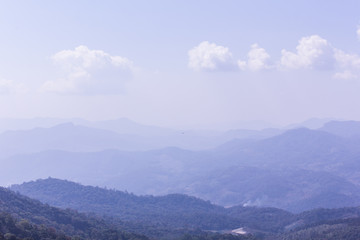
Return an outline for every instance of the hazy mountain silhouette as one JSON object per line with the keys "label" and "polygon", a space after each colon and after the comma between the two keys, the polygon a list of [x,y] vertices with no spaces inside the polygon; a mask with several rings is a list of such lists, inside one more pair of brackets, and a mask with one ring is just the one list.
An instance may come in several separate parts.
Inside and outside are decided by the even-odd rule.
{"label": "hazy mountain silhouette", "polygon": [[285,127],[286,129],[303,128],[314,129],[318,129],[324,126],[327,122],[333,121],[336,119],[330,118],[311,118],[299,123],[291,124]]}
{"label": "hazy mountain silhouette", "polygon": [[[62,123],[54,126],[51,124],[60,123],[63,119],[54,119],[40,118],[27,121],[23,120],[14,120],[13,124],[8,120],[1,119],[4,123],[4,127],[11,129],[18,127],[21,130],[10,130],[0,133],[0,158],[17,154],[32,153],[48,150],[81,151],[98,151],[112,148],[121,150],[130,151],[148,150],[173,146],[187,149],[200,150],[212,148],[222,144],[235,138],[248,139],[261,139],[273,136],[281,133],[283,131],[276,129],[267,129],[259,131],[253,130],[235,130],[224,132],[209,131],[175,130],[151,126],[142,125],[127,119],[121,119],[105,121],[95,121],[93,122],[80,119],[71,119],[71,122]],[[41,125],[46,127],[27,128],[37,125]]]}
{"label": "hazy mountain silhouette", "polygon": [[[217,148],[206,151],[190,151],[172,147],[156,150],[136,152],[127,152],[116,150],[109,150],[97,152],[74,153],[63,151],[47,151],[40,153],[17,156],[2,160],[2,168],[4,172],[0,177],[0,181],[4,184],[17,183],[50,176],[72,180],[87,184],[103,186],[130,191],[139,194],[153,194],[184,193],[200,197],[222,205],[235,205],[240,204],[260,206],[273,206],[295,211],[300,211],[320,207],[330,207],[353,206],[360,204],[357,173],[360,168],[358,161],[360,152],[356,138],[343,138],[323,131],[313,130],[303,128],[288,131],[280,135],[262,140],[234,140]],[[14,175],[14,170],[20,174]]]}
{"label": "hazy mountain silhouette", "polygon": [[133,150],[150,149],[155,147],[148,143],[134,136],[128,135],[121,135],[111,131],[91,128],[75,125],[72,123],[65,123],[49,128],[37,128],[29,130],[9,131],[0,134],[0,156],[8,156],[16,154],[31,153],[52,149],[70,151],[99,151],[105,149],[113,148],[125,150]]}
{"label": "hazy mountain silhouette", "polygon": [[332,121],[327,123],[321,128],[319,130],[325,131],[333,134],[336,135],[344,137],[360,137],[360,122],[358,121]]}

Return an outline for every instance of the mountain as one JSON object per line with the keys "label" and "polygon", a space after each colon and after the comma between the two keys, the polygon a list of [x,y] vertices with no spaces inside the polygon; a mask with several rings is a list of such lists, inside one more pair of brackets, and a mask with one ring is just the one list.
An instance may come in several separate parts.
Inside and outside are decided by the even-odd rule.
{"label": "mountain", "polygon": [[222,135],[218,136],[226,139],[227,137],[228,141],[235,139],[263,139],[272,137],[278,135],[283,134],[284,130],[273,128],[265,128],[267,129],[257,130],[239,129],[235,129],[227,131]]}
{"label": "mountain", "polygon": [[[46,179],[12,186],[11,189],[40,200],[45,203],[63,208],[72,208],[82,212],[93,212],[115,217],[125,221],[134,221],[141,224],[151,224],[157,226],[164,226],[169,229],[180,228],[197,228],[210,230],[224,231],[244,227],[254,232],[280,232],[283,226],[291,223],[294,219],[294,215],[285,211],[271,208],[265,209],[250,207],[239,207],[227,209],[196,198],[178,194],[173,194],[159,197],[147,196],[138,196],[123,192],[88,186],[83,186],[72,182],[55,179]],[[277,220],[282,218],[281,223]]]}
{"label": "mountain", "polygon": [[226,216],[226,210],[222,207],[213,205],[209,202],[185,195],[177,194],[156,197],[150,196],[137,196],[123,192],[88,186],[83,186],[72,182],[49,178],[48,179],[25,183],[21,185],[13,185],[11,189],[33,198],[39,199],[51,205],[63,208],[70,208],[85,212],[91,212],[114,216],[125,221],[133,221],[143,223],[151,222],[152,224],[170,227],[212,229],[216,230],[227,229],[234,229],[239,227],[241,223],[234,218]]}
{"label": "mountain", "polygon": [[235,141],[223,145],[218,148],[221,150],[213,154],[219,154],[224,158],[236,160],[236,164],[249,165],[260,167],[265,167],[278,169],[282,167],[303,168],[310,170],[324,170],[333,164],[337,164],[345,162],[352,156],[360,153],[358,146],[359,142],[358,139],[347,139],[322,131],[303,128],[289,130],[282,134],[269,138],[251,142]]}
{"label": "mountain", "polygon": [[[244,167],[218,168],[216,164],[210,164],[210,155],[173,148],[168,148],[161,150],[135,153],[129,152],[121,152],[112,150],[95,153],[75,153],[52,151],[31,155],[25,155],[21,157],[13,157],[2,162],[2,166],[5,171],[0,177],[0,181],[6,183],[28,181],[35,178],[52,176],[70,179],[93,185],[97,185],[149,194],[162,194],[179,192],[194,195],[224,205],[244,204],[259,206],[274,206],[281,207],[291,210],[298,204],[301,199],[305,200],[302,194],[305,190],[310,194],[307,201],[312,197],[317,196],[334,186],[338,192],[343,194],[342,201],[336,201],[347,206],[356,204],[356,187],[340,178],[327,173],[295,170],[287,171],[273,170],[251,167]],[[325,202],[323,202],[300,205],[307,208],[320,207]],[[333,207],[338,205],[332,201],[328,201],[323,207]],[[321,185],[313,185],[314,179],[319,182],[323,178]]]}
{"label": "mountain", "polygon": [[18,220],[9,214],[7,213],[0,213],[0,240],[11,239],[11,240],[32,239],[44,239],[65,240],[69,240],[72,238],[69,236],[64,235],[66,234],[56,232],[53,228],[41,226],[31,223],[26,220]]}
{"label": "mountain", "polygon": [[[91,213],[80,213],[69,208],[61,209],[48,205],[6,189],[0,187],[0,239],[54,239],[58,240],[83,239],[116,240],[120,239],[125,240],[145,240],[150,239],[143,234],[147,235],[152,239],[164,239],[175,240],[186,239],[185,237],[208,240],[254,240],[255,238],[248,234],[239,236],[219,233],[206,232],[199,229],[181,228],[172,220],[179,218],[186,218],[187,216],[179,215],[174,219],[167,219],[170,223],[175,225],[175,227],[168,227],[158,224],[152,219],[149,221],[122,221],[118,218],[113,216],[102,216]],[[194,202],[195,204],[204,202],[190,197],[182,196],[178,197],[170,196],[161,200],[164,204],[181,213],[182,209],[182,202]],[[103,210],[108,206],[105,202],[115,200],[106,195],[96,199],[101,201],[97,204],[104,204]],[[141,206],[140,202],[133,202],[134,197],[126,202]],[[137,211],[129,206],[121,206],[121,208],[132,211]],[[57,187],[62,188],[61,182],[57,182]],[[80,199],[74,198],[75,203]],[[96,190],[92,196],[96,196]],[[210,213],[209,216],[216,217]],[[181,200],[177,204],[176,200]],[[172,202],[177,205],[172,206]],[[94,198],[88,201],[94,201]]]}
{"label": "mountain", "polygon": [[[352,239],[360,234],[360,208],[317,209],[295,214],[290,213],[280,209],[236,206],[229,208],[224,208],[196,198],[184,195],[174,194],[160,197],[146,196],[137,196],[123,192],[95,187],[81,185],[68,181],[49,178],[12,186],[12,189],[41,200],[46,203],[64,208],[72,207],[82,212],[94,212],[116,218],[135,221],[142,226],[146,223],[164,227],[171,231],[180,227],[206,229],[217,226],[212,232],[228,232],[234,225],[254,235],[244,235],[239,238],[229,236],[229,239],[256,239],[252,236],[262,239],[324,239],[325,235],[328,239]],[[191,235],[180,239],[217,239],[202,233]],[[350,231],[352,235],[345,235],[346,231]],[[227,239],[224,237],[218,239]],[[338,238],[334,236],[343,236]]]}
{"label": "mountain", "polygon": [[72,120],[67,119],[55,118],[26,118],[22,119],[12,118],[0,118],[0,133],[7,131],[29,130],[36,128],[48,128],[61,124],[68,122],[72,122],[73,118]]}
{"label": "mountain", "polygon": [[159,127],[141,124],[138,123],[126,118],[120,118],[118,119],[98,121],[91,121],[80,119],[74,119],[70,121],[77,125],[85,126],[91,128],[101,129],[116,132],[120,134],[132,135],[143,136],[166,136],[179,132],[173,129]]}
{"label": "mountain", "polygon": [[[48,178],[49,179],[39,180],[11,186],[11,189],[20,193],[40,200],[45,203],[62,208],[72,208],[82,212],[94,212],[100,214],[110,215],[126,221],[134,221],[142,223],[151,223],[157,225],[166,226],[170,228],[194,228],[218,230],[235,229],[241,227],[253,228],[256,225],[258,231],[279,231],[279,223],[271,220],[277,218],[284,217],[284,224],[289,224],[293,219],[293,214],[282,210],[272,208],[264,209],[253,207],[239,207],[226,209],[220,206],[214,205],[207,201],[181,194],[173,194],[162,196],[138,196],[124,192],[96,187],[86,186],[63,180]],[[264,222],[261,226],[257,223],[260,221]]]}
{"label": "mountain", "polygon": [[319,130],[343,137],[351,137],[360,136],[360,122],[358,121],[332,121],[327,123],[321,128]]}
{"label": "mountain", "polygon": [[305,128],[316,130],[314,129],[318,129],[324,126],[324,124],[325,124],[331,121],[332,121],[336,120],[332,118],[312,118],[305,121],[299,123],[291,124],[285,127],[285,129]]}
{"label": "mountain", "polygon": [[[202,153],[174,148],[164,148],[166,149],[138,152],[124,152],[116,150],[108,150],[97,152],[69,152],[52,150],[33,154],[20,155],[11,157],[1,160],[1,165],[4,173],[0,175],[0,181],[2,185],[7,185],[39,178],[45,178],[49,176],[68,179],[94,185],[97,185],[120,189],[127,189],[133,192],[149,194],[153,192],[166,193],[168,189],[168,185],[171,181],[167,176],[172,176],[175,184],[179,183],[179,178],[182,178],[185,172],[187,177],[194,173],[199,174],[199,170],[206,160]],[[167,178],[169,181],[162,181]]]}
{"label": "mountain", "polygon": [[94,128],[106,130],[128,135],[142,135],[146,136],[151,135],[163,135],[174,132],[175,130],[159,127],[140,124],[126,118],[122,118],[110,120],[98,121],[90,121],[78,118],[71,118],[67,119],[63,118],[40,118],[20,119],[0,118],[0,132],[3,132],[11,130],[13,131],[22,130],[30,130],[36,128],[49,128],[65,123],[71,123],[91,128]]}
{"label": "mountain", "polygon": [[188,185],[186,193],[194,195],[201,198],[210,200],[215,203],[227,206],[232,206],[235,202],[244,206],[256,206],[260,207],[269,206],[284,209],[293,212],[299,212],[319,207],[328,208],[336,208],[348,206],[356,206],[360,204],[360,187],[340,177],[326,172],[288,169],[276,170],[251,167],[232,167],[225,170],[209,172],[209,177],[197,179]]}
{"label": "mountain", "polygon": [[344,138],[324,131],[301,128],[288,131],[270,138],[246,140],[242,139],[232,141],[214,149],[201,151],[192,151],[171,147],[155,150],[131,152],[120,151],[115,149],[96,152],[70,152],[53,150],[37,153],[13,156],[0,161],[4,173],[0,177],[0,183],[4,185],[26,181],[39,178],[55,177],[88,184],[130,191],[139,194],[163,195],[173,193],[181,193],[196,196],[220,205],[227,206],[241,205],[275,207],[297,212],[319,207],[325,207],[330,208],[355,206],[360,204],[359,192],[360,188],[358,174],[360,167],[358,160],[360,156],[359,142],[357,138]]}
{"label": "mountain", "polygon": [[[5,221],[0,226],[0,240],[3,236],[7,239],[16,239],[19,237],[32,237],[29,239],[69,239],[68,236],[77,237],[81,239],[139,239],[148,239],[147,237],[136,234],[127,233],[110,224],[99,218],[88,216],[69,209],[63,210],[40,203],[40,202],[10,191],[8,189],[0,188],[0,221]],[[40,234],[40,237],[35,237]]]}
{"label": "mountain", "polygon": [[360,238],[360,217],[350,218],[331,220],[327,220],[319,222],[313,223],[313,224],[298,228],[291,231],[277,236],[276,239],[283,240],[295,240],[299,239],[308,240],[324,240],[322,239],[331,240],[336,240],[340,239],[345,240],[356,240]]}
{"label": "mountain", "polygon": [[66,123],[49,128],[36,128],[31,130],[13,131],[8,131],[0,134],[0,156],[10,156],[15,154],[32,153],[52,149],[70,151],[99,151],[105,149],[113,148],[127,150],[132,150],[149,149],[153,147],[151,144],[145,143],[134,136],[122,135],[110,131],[79,126],[70,123]]}
{"label": "mountain", "polygon": [[125,152],[117,150],[108,150],[97,152],[81,152],[49,151],[33,154],[14,156],[0,161],[5,172],[0,176],[0,182],[4,185],[40,178],[54,177],[72,180],[86,184],[102,186],[130,191],[139,194],[150,194],[159,195],[173,193],[183,193],[199,197],[224,206],[242,205],[276,207],[296,212],[307,210],[318,207],[325,207],[332,208],[336,207],[355,206],[360,204],[359,188],[357,174],[360,168],[357,160],[360,154],[357,142],[352,139],[346,139],[323,131],[313,130],[303,128],[288,131],[275,137],[259,140],[234,140],[217,148],[206,151],[190,151],[172,147],[156,150],[137,152]]}
{"label": "mountain", "polygon": [[[151,126],[142,125],[126,119],[120,119],[114,120],[93,122],[80,119],[71,119],[71,122],[67,122],[55,125],[51,125],[61,121],[61,119],[34,119],[28,123],[20,120],[15,121],[14,126],[10,125],[5,122],[3,128],[7,127],[12,129],[19,125],[20,130],[11,130],[0,132],[0,158],[17,154],[32,153],[49,150],[78,151],[99,151],[107,149],[117,149],[127,151],[132,151],[147,150],[168,147],[178,147],[186,149],[199,150],[212,148],[222,144],[235,138],[248,139],[261,139],[273,136],[281,133],[283,131],[276,129],[265,129],[260,131],[250,130],[234,130],[226,132],[183,130],[174,130]],[[29,129],[28,128],[38,123],[47,127],[37,127]]]}
{"label": "mountain", "polygon": [[[142,235],[126,232],[122,229],[150,234],[152,239],[166,239],[183,240],[187,239],[208,240],[233,240],[280,239],[284,240],[297,239],[328,239],[333,240],[338,239],[353,240],[358,239],[360,232],[360,208],[317,209],[296,214],[273,208],[235,207],[226,209],[195,198],[183,195],[171,195],[160,197],[145,196],[140,197],[127,193],[86,186],[58,179],[46,179],[14,186],[40,198],[44,198],[48,202],[54,202],[67,210],[63,210],[39,202],[4,188],[0,188],[0,239],[105,239],[128,239],[139,240],[148,238]],[[230,232],[229,230],[203,231],[209,224],[213,225],[240,224],[242,231],[251,232],[253,235],[228,235],[220,233]],[[70,206],[81,209],[82,214],[68,208]],[[186,228],[180,229],[182,221],[187,221]],[[88,212],[95,212],[106,215],[100,217]],[[126,222],[119,220],[126,218],[134,220]],[[196,226],[199,230],[191,230]]]}

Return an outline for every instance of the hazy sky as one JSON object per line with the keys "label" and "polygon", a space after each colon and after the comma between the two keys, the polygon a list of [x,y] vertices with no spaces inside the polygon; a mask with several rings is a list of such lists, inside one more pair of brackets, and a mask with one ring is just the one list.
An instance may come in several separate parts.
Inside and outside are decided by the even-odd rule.
{"label": "hazy sky", "polygon": [[329,117],[360,120],[360,1],[306,1],[229,1],[168,1],[86,1],[74,0],[33,1],[1,0],[0,10],[0,117],[80,117],[93,120],[126,117],[142,123],[161,125],[201,125],[208,126],[254,120],[283,124],[300,121],[314,117]]}

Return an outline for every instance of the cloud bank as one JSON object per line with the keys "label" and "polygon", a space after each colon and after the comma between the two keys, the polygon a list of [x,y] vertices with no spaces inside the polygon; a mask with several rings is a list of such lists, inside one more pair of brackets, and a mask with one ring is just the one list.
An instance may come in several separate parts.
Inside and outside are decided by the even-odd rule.
{"label": "cloud bank", "polygon": [[360,74],[360,58],[358,55],[354,54],[350,54],[346,53],[341,50],[335,49],[334,52],[335,50],[334,58],[335,58],[338,65],[339,72],[334,75],[335,78],[346,79],[352,79],[357,78]]}
{"label": "cloud bank", "polygon": [[197,46],[192,49],[188,52],[189,60],[188,66],[192,69],[196,71],[216,71],[231,70],[235,65],[233,60],[232,55],[228,48],[211,43],[207,41],[203,41]]}
{"label": "cloud bank", "polygon": [[72,50],[64,50],[57,53],[52,56],[52,59],[56,66],[60,68],[62,77],[52,81],[45,82],[41,88],[41,92],[54,92],[64,94],[116,94],[123,91],[123,86],[125,81],[130,78],[134,70],[133,64],[129,59],[118,56],[113,56],[101,50],[91,50],[85,46],[79,46]]}
{"label": "cloud bank", "polygon": [[[272,61],[270,56],[265,49],[256,44],[251,45],[250,51],[248,52],[246,60],[237,60],[237,68],[234,67],[234,63],[233,56],[229,48],[204,41],[189,51],[189,67],[194,70],[199,71],[215,71],[234,70],[249,71],[254,72],[264,70],[288,70],[286,71],[306,69],[308,70],[327,71],[332,72],[334,78],[341,79],[355,79],[360,77],[360,56],[356,54],[350,54],[343,51],[332,46],[329,41],[317,35],[302,37],[298,42],[294,52],[284,49],[281,50],[280,60],[275,63]],[[358,27],[357,34],[360,40],[360,27]]]}

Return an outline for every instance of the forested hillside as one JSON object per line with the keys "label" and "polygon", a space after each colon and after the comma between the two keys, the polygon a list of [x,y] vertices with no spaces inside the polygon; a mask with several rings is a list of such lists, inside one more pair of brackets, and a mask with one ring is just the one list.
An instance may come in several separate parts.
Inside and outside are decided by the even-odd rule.
{"label": "forested hillside", "polygon": [[156,225],[150,221],[123,221],[119,218],[106,216],[96,215],[89,213],[79,213],[75,210],[67,209],[59,209],[29,198],[4,188],[0,188],[0,239],[21,239],[25,238],[32,239],[94,239],[105,240],[109,239],[136,240],[157,239],[181,239],[187,236],[193,238],[199,237],[205,239],[218,240],[216,239],[242,240],[253,239],[251,235],[237,236],[212,232],[207,233],[198,228],[173,228],[160,224]]}
{"label": "forested hillside", "polygon": [[4,188],[0,188],[0,212],[2,212],[2,222],[3,222],[1,231],[3,234],[8,233],[14,234],[18,237],[22,237],[27,234],[34,239],[42,239],[34,237],[37,234],[49,234],[50,237],[65,236],[77,236],[83,239],[138,239],[147,239],[147,237],[135,234],[127,233],[118,228],[107,223],[102,218],[93,217],[83,214],[81,214],[74,210],[63,210],[43,204],[37,201],[13,192]]}
{"label": "forested hillside", "polygon": [[165,226],[169,228],[197,228],[209,230],[232,230],[243,226],[252,227],[253,223],[269,218],[261,225],[256,224],[259,229],[266,229],[271,231],[275,231],[278,223],[272,219],[280,218],[286,215],[288,223],[293,215],[281,210],[269,208],[266,212],[258,208],[247,208],[241,207],[226,209],[220,206],[214,205],[207,201],[181,194],[174,194],[156,197],[152,196],[138,196],[124,192],[88,186],[84,186],[71,182],[50,178],[48,179],[11,186],[11,189],[33,198],[38,199],[48,204],[63,208],[70,208],[85,212],[91,212],[113,216],[125,221],[133,221],[145,223],[151,223],[158,226]]}
{"label": "forested hillside", "polygon": [[203,230],[210,230],[220,233],[225,233],[238,228],[242,228],[253,236],[244,235],[243,237],[250,237],[254,236],[259,239],[294,239],[291,237],[304,236],[299,239],[311,239],[311,233],[320,236],[325,228],[330,236],[339,236],[349,230],[353,235],[358,233],[357,227],[360,217],[360,208],[317,209],[296,214],[291,213],[283,210],[272,208],[245,207],[239,206],[228,208],[217,206],[197,198],[176,194],[159,197],[149,196],[138,196],[124,192],[82,185],[67,181],[50,178],[44,180],[40,180],[12,186],[11,189],[40,200],[46,203],[63,208],[73,208],[85,213],[93,212],[102,215],[111,216],[112,223],[118,223],[118,220],[128,221],[124,226],[131,230],[129,222],[136,223],[145,228],[160,232],[159,236],[167,231],[172,236],[179,236],[179,229],[190,229],[192,236],[184,239],[195,239],[194,235],[206,239],[213,237],[200,233],[196,233],[195,229]]}

